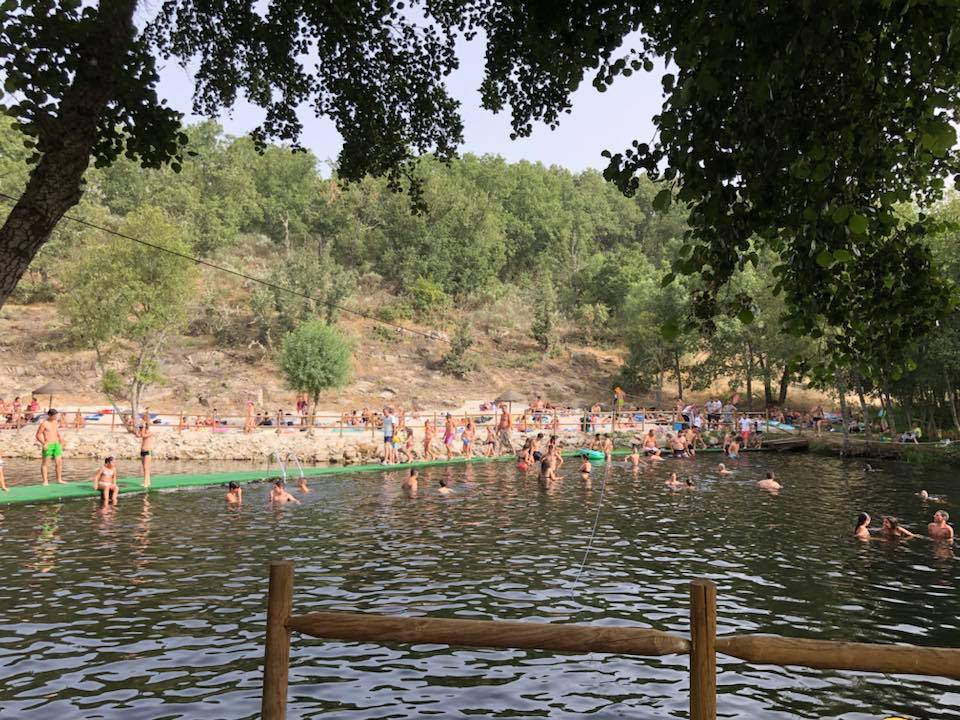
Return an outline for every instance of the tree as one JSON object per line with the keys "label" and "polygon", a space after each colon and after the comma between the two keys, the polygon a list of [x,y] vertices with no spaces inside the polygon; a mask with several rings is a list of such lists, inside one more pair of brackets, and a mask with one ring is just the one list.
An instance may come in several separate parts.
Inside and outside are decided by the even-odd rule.
{"label": "tree", "polygon": [[[880,0],[839,4],[828,0],[751,2],[734,12],[721,0],[657,3],[643,19],[643,54],[657,53],[673,64],[663,79],[665,103],[657,118],[658,139],[611,155],[606,175],[628,194],[634,190],[639,172],[666,183],[656,199],[664,209],[675,200],[691,211],[688,250],[673,264],[676,273],[698,274],[701,287],[695,295],[695,312],[703,319],[716,314],[721,287],[763,247],[778,255],[777,286],[785,295],[788,325],[796,331],[822,336],[832,326],[830,353],[849,363],[869,363],[873,370],[902,363],[915,344],[952,306],[950,285],[937,273],[923,239],[935,222],[923,212],[911,221],[898,215],[896,204],[913,201],[928,207],[939,199],[947,176],[959,171],[955,126],[960,116],[960,45],[952,41],[960,24],[960,15],[951,4]],[[604,61],[595,83],[601,90],[629,69],[630,57]]]}
{"label": "tree", "polygon": [[476,369],[476,362],[466,354],[475,342],[466,326],[459,326],[450,343],[450,348],[442,357],[440,363],[440,369],[444,372],[463,379],[471,372]]}
{"label": "tree", "polygon": [[534,315],[530,333],[536,342],[538,347],[545,355],[549,354],[556,341],[555,317],[556,311],[556,299],[552,283],[548,277],[542,287],[542,293],[535,302]]}
{"label": "tree", "polygon": [[311,397],[311,427],[313,427],[316,409],[320,393],[329,389],[340,388],[350,381],[352,370],[352,346],[349,340],[334,327],[315,319],[305,322],[284,337],[279,356],[279,364],[291,389],[299,393],[305,393]]}
{"label": "tree", "polygon": [[[258,143],[274,137],[296,146],[301,127],[295,111],[307,103],[334,122],[345,138],[337,169],[343,179],[356,181],[368,173],[385,174],[395,190],[405,178],[418,202],[423,183],[413,170],[416,156],[429,152],[448,160],[463,137],[457,103],[449,97],[442,81],[457,65],[455,41],[483,33],[487,58],[480,88],[483,106],[496,112],[510,107],[513,136],[528,136],[538,121],[554,128],[588,73],[602,92],[618,77],[653,68],[656,56],[669,63],[656,139],[611,155],[605,175],[627,193],[636,193],[644,175],[666,182],[652,203],[661,210],[676,202],[690,211],[689,249],[675,262],[674,272],[702,274],[691,308],[703,319],[715,312],[722,285],[762,246],[775,251],[791,329],[822,335],[832,325],[833,351],[852,361],[898,362],[953,301],[920,239],[931,228],[926,214],[906,222],[891,211],[896,203],[914,200],[927,207],[939,197],[947,175],[960,170],[954,146],[960,101],[960,43],[953,42],[960,18],[951,4],[903,0],[750,2],[734,11],[722,0],[618,3],[605,0],[552,4],[483,0],[477,3],[375,0],[329,4],[301,0],[166,2],[139,36],[132,21],[136,0],[84,5],[75,1],[10,0],[0,9],[0,66],[14,100],[8,110],[35,143],[34,168],[25,192],[0,232],[0,301],[4,301],[62,214],[78,200],[88,159],[105,166],[124,154],[148,166],[179,165],[186,137],[178,128],[179,116],[157,101],[154,55],[197,66],[196,111],[212,116],[242,95],[265,108],[265,121],[253,134]],[[561,256],[580,253],[585,229],[575,222],[560,229]]]}
{"label": "tree", "polygon": [[[94,350],[104,390],[116,408],[119,397],[127,400],[136,419],[145,390],[162,379],[158,360],[160,353],[172,335],[183,329],[188,318],[188,301],[194,288],[196,269],[189,261],[138,245],[118,236],[101,237],[74,249],[64,281],[66,291],[59,300],[59,308],[68,322],[66,331],[81,344]],[[189,253],[191,249],[180,230],[159,208],[145,207],[127,217],[120,231],[176,252]],[[122,371],[115,370],[114,361],[121,354],[127,356]]]}

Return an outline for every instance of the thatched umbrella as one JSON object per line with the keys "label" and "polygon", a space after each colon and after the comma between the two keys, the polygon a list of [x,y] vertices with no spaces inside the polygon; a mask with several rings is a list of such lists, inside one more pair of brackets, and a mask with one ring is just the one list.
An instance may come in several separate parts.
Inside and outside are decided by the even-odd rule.
{"label": "thatched umbrella", "polygon": [[57,394],[69,392],[73,390],[73,388],[58,380],[53,380],[46,383],[40,387],[32,391],[32,395],[39,396],[47,395],[49,397],[48,410],[53,406],[53,397]]}
{"label": "thatched umbrella", "polygon": [[521,402],[526,400],[527,397],[512,389],[508,389],[493,401],[499,406],[503,403],[508,403],[508,412],[512,417],[512,402]]}

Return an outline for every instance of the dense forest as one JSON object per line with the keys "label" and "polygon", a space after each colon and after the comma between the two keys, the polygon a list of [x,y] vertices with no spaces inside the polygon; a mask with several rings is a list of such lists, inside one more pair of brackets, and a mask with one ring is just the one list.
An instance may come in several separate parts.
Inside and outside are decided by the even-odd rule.
{"label": "dense forest", "polygon": [[[787,332],[773,258],[756,252],[727,289],[736,313],[718,317],[710,328],[689,319],[695,285],[684,277],[663,283],[677,254],[684,252],[685,213],[678,204],[664,211],[655,209],[658,188],[642,178],[636,195],[627,199],[597,171],[578,172],[526,162],[511,164],[498,157],[466,155],[448,165],[426,156],[419,164],[427,213],[414,213],[408,196],[390,191],[385,180],[369,178],[347,185],[310,154],[272,145],[259,154],[251,139],[227,137],[218,125],[208,122],[186,128],[191,152],[179,166],[147,171],[129,159],[88,171],[84,198],[71,217],[271,281],[272,287],[207,269],[188,268],[175,258],[75,222],[63,221],[16,290],[16,303],[55,302],[70,321],[78,343],[95,344],[113,335],[132,340],[180,330],[211,335],[223,346],[257,344],[275,352],[283,336],[314,316],[335,323],[342,307],[368,313],[384,321],[436,329],[469,346],[473,313],[492,306],[509,309],[503,322],[522,320],[545,355],[561,353],[566,339],[627,349],[620,381],[633,393],[682,395],[723,378],[751,404],[785,405],[791,383],[806,382],[835,393],[842,388],[867,404],[881,403],[894,422],[919,421],[933,432],[945,427],[960,431],[956,392],[960,381],[960,321],[946,320],[916,348],[917,362],[910,372],[870,379],[855,366],[823,372],[828,337],[800,337]],[[6,124],[0,130],[0,192],[17,197],[28,175],[23,137]],[[948,277],[960,281],[960,249],[951,222],[960,219],[960,201],[951,199],[939,208],[944,228],[927,240]],[[91,328],[111,305],[94,291],[95,307],[82,302],[97,287],[116,299],[111,314],[129,316],[123,328]],[[153,294],[152,308],[160,307],[164,291],[171,311],[133,317],[121,300]],[[134,371],[150,383],[149,348]]]}

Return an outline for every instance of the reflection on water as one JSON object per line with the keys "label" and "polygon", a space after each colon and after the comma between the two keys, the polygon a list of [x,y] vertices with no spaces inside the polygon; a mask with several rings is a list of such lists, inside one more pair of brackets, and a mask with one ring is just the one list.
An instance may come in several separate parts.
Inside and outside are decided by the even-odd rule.
{"label": "reflection on water", "polygon": [[[920,488],[960,498],[947,476],[895,465],[867,476],[858,465],[824,458],[755,456],[739,462],[732,477],[717,476],[715,460],[671,461],[636,475],[622,464],[596,466],[589,482],[567,461],[560,482],[548,489],[504,464],[424,470],[416,496],[401,491],[404,472],[318,478],[300,506],[269,508],[265,483],[245,487],[243,507],[227,509],[217,488],[122,497],[118,507],[100,508],[95,500],[0,508],[0,716],[15,718],[254,718],[258,714],[267,563],[276,557],[296,561],[296,610],[340,609],[456,617],[639,625],[687,633],[687,582],[703,576],[719,583],[718,632],[766,632],[796,636],[960,647],[958,566],[951,547],[926,541],[857,543],[850,538],[856,511],[897,514],[908,528],[922,531],[937,506],[925,505],[913,494]],[[639,658],[496,650],[455,650],[429,645],[398,647],[295,639],[291,673],[291,718],[538,717],[686,717],[686,657]],[[720,656],[719,712],[727,717],[873,719],[896,713],[915,718],[960,718],[960,683],[946,680],[761,667]],[[772,467],[785,487],[774,497],[753,485]],[[695,480],[696,490],[676,492],[663,484],[672,470]],[[604,499],[591,552],[576,584],[602,492]],[[441,477],[454,489],[448,497],[436,492]]]}

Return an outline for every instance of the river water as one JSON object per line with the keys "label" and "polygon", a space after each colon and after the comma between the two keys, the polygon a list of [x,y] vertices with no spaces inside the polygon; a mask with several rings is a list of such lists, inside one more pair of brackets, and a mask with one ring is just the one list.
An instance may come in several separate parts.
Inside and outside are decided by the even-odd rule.
{"label": "river water", "polygon": [[[295,611],[344,610],[471,618],[637,625],[688,634],[688,580],[704,576],[718,583],[718,633],[765,632],[801,637],[960,647],[960,569],[952,547],[926,541],[860,543],[850,538],[856,511],[897,514],[909,528],[922,531],[936,507],[914,496],[919,489],[960,497],[949,472],[891,464],[867,474],[861,464],[813,456],[754,455],[740,461],[733,476],[718,477],[715,458],[665,462],[659,469],[635,476],[621,465],[597,468],[588,487],[567,461],[560,484],[546,492],[505,463],[434,469],[423,473],[418,497],[402,494],[400,472],[318,478],[300,506],[270,509],[265,484],[248,485],[241,510],[227,510],[217,488],[123,497],[117,509],[101,510],[93,500],[0,508],[0,718],[143,720],[258,717],[267,568],[270,559],[290,558],[296,565]],[[454,650],[439,646],[396,647],[293,639],[289,718],[545,717],[683,718],[687,711],[687,657],[639,658],[605,655],[560,655],[528,651]],[[740,718],[960,718],[960,681],[756,666],[719,655],[719,715]],[[671,492],[663,483],[671,470],[695,479],[696,491]],[[754,485],[767,469],[775,469],[785,489],[774,497]],[[579,584],[575,582],[602,495],[597,532]],[[8,480],[36,473],[35,465],[7,460]],[[69,463],[70,477],[90,477],[94,464]],[[454,495],[435,493],[439,478],[449,479]]]}

